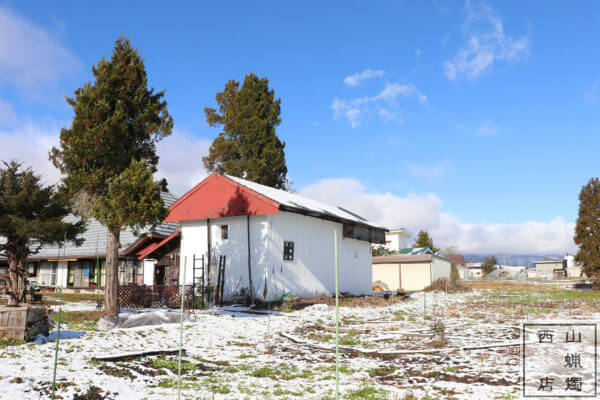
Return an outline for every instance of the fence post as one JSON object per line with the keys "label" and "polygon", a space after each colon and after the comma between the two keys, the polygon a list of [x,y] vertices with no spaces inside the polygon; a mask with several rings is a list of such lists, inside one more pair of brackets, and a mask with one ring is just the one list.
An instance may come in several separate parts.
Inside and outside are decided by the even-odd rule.
{"label": "fence post", "polygon": [[181,362],[182,354],[183,332],[183,324],[185,292],[185,287],[187,256],[184,256],[184,264],[183,279],[181,293],[181,297],[180,320],[180,338],[179,343],[178,366],[178,399],[182,398],[181,397]]}
{"label": "fence post", "polygon": [[338,275],[338,257],[337,236],[337,232],[338,231],[334,230],[334,241],[335,275],[335,293],[336,315],[336,399],[340,399],[339,382],[339,298]]}
{"label": "fence post", "polygon": [[55,350],[54,365],[53,377],[52,388],[52,394],[51,398],[55,400],[56,378],[57,368],[58,354],[59,348],[60,328],[62,312],[62,307],[63,306],[59,307],[58,317],[57,330],[57,334]]}

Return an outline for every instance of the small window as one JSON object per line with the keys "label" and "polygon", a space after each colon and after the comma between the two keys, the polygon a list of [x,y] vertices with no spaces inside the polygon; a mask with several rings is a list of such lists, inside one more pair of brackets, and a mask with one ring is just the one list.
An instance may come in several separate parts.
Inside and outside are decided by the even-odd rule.
{"label": "small window", "polygon": [[286,261],[292,261],[294,258],[294,242],[286,241],[284,241],[283,256],[283,260]]}
{"label": "small window", "polygon": [[228,239],[228,225],[221,225],[221,239],[224,240]]}

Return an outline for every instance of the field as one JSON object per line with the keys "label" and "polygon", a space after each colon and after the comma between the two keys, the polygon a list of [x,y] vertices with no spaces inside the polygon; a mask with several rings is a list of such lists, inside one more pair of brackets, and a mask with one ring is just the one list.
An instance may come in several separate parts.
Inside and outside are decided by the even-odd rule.
{"label": "field", "polygon": [[[373,299],[343,302],[341,309],[341,389],[343,399],[400,399],[404,400],[463,399],[515,399],[519,397],[520,361],[520,324],[525,319],[575,319],[598,320],[600,292],[558,289],[547,285],[516,285],[500,284],[471,284],[471,291],[454,293],[432,292],[415,294],[408,301]],[[184,326],[184,349],[182,397],[192,399],[335,399],[335,308],[326,304],[314,304],[298,310],[286,308],[273,313],[253,314],[230,308],[192,312]],[[95,330],[95,321],[101,316],[91,299],[70,298],[65,305],[64,331],[61,336],[58,370],[60,385],[57,393],[64,399],[140,399],[177,398],[177,360],[175,356],[163,355],[108,362],[92,361],[92,355],[177,347],[179,339],[179,324],[151,326],[102,332]],[[0,343],[0,397],[8,399],[29,399],[48,398],[52,373],[56,333],[52,332],[47,343]]]}

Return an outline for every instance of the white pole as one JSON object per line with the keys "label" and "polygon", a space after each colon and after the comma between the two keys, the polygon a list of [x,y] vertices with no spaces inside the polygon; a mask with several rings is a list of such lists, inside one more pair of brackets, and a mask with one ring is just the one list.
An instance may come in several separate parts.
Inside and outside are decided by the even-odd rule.
{"label": "white pole", "polygon": [[338,231],[334,230],[334,247],[335,269],[335,292],[336,314],[336,399],[340,399],[339,382],[339,297],[338,274],[338,255],[337,236],[337,232]]}
{"label": "white pole", "polygon": [[180,320],[180,337],[179,344],[178,367],[178,399],[181,399],[181,364],[182,352],[183,334],[184,306],[185,294],[186,272],[187,260],[187,256],[184,256],[184,260],[183,281],[181,287],[181,297]]}

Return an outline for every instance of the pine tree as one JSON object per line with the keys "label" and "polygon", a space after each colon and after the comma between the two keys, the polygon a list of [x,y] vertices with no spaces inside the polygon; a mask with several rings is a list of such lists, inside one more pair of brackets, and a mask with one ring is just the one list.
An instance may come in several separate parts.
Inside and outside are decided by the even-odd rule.
{"label": "pine tree", "polygon": [[487,275],[493,271],[498,263],[496,256],[491,256],[489,257],[484,257],[482,264],[482,268],[485,274]]}
{"label": "pine tree", "polygon": [[65,239],[77,245],[81,244],[81,239],[76,239],[77,235],[83,231],[84,222],[64,222],[63,218],[69,213],[67,205],[57,194],[53,186],[43,187],[40,176],[36,175],[31,168],[22,169],[22,164],[16,161],[4,162],[4,168],[0,168],[0,235],[7,240],[0,245],[0,254],[8,259],[9,267],[9,286],[10,304],[18,304],[26,301],[25,281],[26,275],[26,261],[29,256],[38,252],[43,245],[63,243]]}
{"label": "pine tree", "polygon": [[280,114],[280,99],[275,99],[274,91],[269,89],[267,78],[258,78],[254,73],[246,75],[241,89],[238,81],[230,80],[222,92],[217,93],[216,100],[220,109],[205,107],[205,112],[208,124],[213,127],[223,126],[223,130],[212,143],[208,156],[203,158],[205,168],[209,171],[228,174],[278,188],[287,188],[289,184],[286,177],[287,173],[284,150],[285,143],[280,141],[274,129],[281,123]]}
{"label": "pine tree", "polygon": [[418,233],[416,241],[413,247],[418,248],[427,248],[431,249],[434,253],[437,253],[440,249],[434,246],[433,240],[430,236],[428,232],[423,230]]}
{"label": "pine tree", "polygon": [[600,279],[600,182],[598,178],[592,178],[586,185],[582,187],[579,197],[580,204],[578,218],[576,223],[574,241],[579,246],[579,250],[576,255],[576,261],[583,263],[583,271],[589,278]]}
{"label": "pine tree", "polygon": [[144,62],[138,51],[134,49],[127,38],[121,37],[116,41],[111,59],[102,59],[92,69],[95,80],[76,90],[74,98],[68,98],[67,102],[73,107],[75,114],[71,127],[61,129],[60,140],[60,149],[53,148],[49,157],[63,174],[61,191],[68,198],[75,198],[76,211],[96,218],[108,228],[106,257],[105,316],[117,315],[118,284],[117,273],[120,231],[126,227],[139,228],[159,222],[168,214],[159,193],[159,185],[152,177],[157,165],[156,142],[171,134],[174,122],[168,112],[163,91],[155,93],[153,88],[149,88]]}

